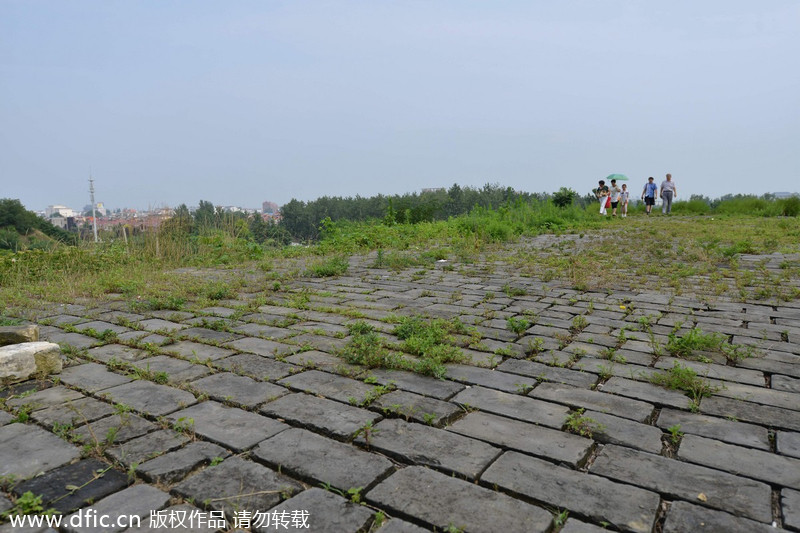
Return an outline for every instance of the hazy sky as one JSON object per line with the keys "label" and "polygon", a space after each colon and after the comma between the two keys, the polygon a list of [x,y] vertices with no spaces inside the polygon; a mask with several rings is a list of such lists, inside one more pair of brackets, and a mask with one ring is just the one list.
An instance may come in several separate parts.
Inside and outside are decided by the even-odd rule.
{"label": "hazy sky", "polygon": [[58,203],[78,208],[88,203],[89,169],[96,179],[96,198],[110,207],[197,204],[201,198],[219,205],[260,206],[262,201],[310,200],[323,195],[363,196],[409,192],[425,187],[495,183],[529,191],[553,191],[564,185],[585,193],[609,173],[625,173],[637,195],[647,177],[673,173],[680,195],[800,191],[800,3],[796,0],[639,2],[627,1],[372,1],[357,2],[0,0],[0,197],[18,198],[31,210]]}

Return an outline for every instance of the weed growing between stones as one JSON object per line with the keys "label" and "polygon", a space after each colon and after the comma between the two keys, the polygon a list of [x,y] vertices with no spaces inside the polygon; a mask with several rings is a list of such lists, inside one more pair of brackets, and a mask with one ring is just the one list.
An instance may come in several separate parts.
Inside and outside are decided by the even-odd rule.
{"label": "weed growing between stones", "polygon": [[677,362],[666,372],[656,372],[647,377],[651,383],[673,390],[683,390],[690,399],[690,410],[695,411],[699,410],[700,401],[705,397],[709,397],[715,392],[721,389],[720,387],[712,385],[707,378],[699,376],[696,371]]}
{"label": "weed growing between stones", "polygon": [[564,429],[571,433],[589,438],[593,437],[594,433],[598,432],[602,432],[605,430],[605,426],[592,418],[584,415],[585,409],[581,408],[568,414],[565,420],[565,424]]}

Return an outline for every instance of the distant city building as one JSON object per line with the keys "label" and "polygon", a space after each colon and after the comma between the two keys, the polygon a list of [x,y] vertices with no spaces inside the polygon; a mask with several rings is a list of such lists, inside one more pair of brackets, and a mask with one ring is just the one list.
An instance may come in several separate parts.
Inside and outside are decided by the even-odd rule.
{"label": "distant city building", "polygon": [[54,215],[59,215],[65,218],[74,217],[78,214],[74,210],[66,206],[62,205],[49,205],[45,210],[45,217],[50,218]]}
{"label": "distant city building", "polygon": [[264,201],[262,204],[262,213],[267,214],[277,214],[279,211],[279,207],[276,203],[268,201]]}

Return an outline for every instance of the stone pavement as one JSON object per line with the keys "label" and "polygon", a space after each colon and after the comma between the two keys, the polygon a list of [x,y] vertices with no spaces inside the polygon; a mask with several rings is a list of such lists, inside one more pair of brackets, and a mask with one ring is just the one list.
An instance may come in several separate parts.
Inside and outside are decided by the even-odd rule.
{"label": "stone pavement", "polygon": [[[90,507],[99,514],[143,516],[139,528],[61,526],[60,531],[170,531],[150,523],[151,515],[189,521],[172,530],[202,531],[231,530],[270,531],[466,531],[659,532],[800,530],[800,303],[751,302],[635,290],[577,291],[557,282],[522,276],[501,263],[395,271],[370,268],[373,258],[354,258],[345,277],[296,280],[277,293],[246,284],[237,298],[179,311],[133,312],[122,298],[111,295],[103,302],[39,303],[11,312],[41,327],[41,337],[67,348],[67,368],[53,381],[31,381],[3,389],[0,416],[0,513],[27,490],[41,496],[43,506],[67,515]],[[351,338],[347,326],[361,319],[377,327],[385,341],[397,343],[392,322],[399,316],[457,317],[477,330],[481,341],[462,346],[472,362],[448,366],[446,379],[347,364],[337,353]],[[665,348],[670,336],[683,336],[694,327],[751,349],[736,366],[719,350],[696,355],[692,360],[673,358]],[[694,370],[712,394],[698,398],[651,383],[653,374],[667,376],[676,363]],[[520,332],[510,325],[523,319],[528,322]],[[0,532],[24,530],[4,523]],[[97,334],[112,329],[115,338]]]}

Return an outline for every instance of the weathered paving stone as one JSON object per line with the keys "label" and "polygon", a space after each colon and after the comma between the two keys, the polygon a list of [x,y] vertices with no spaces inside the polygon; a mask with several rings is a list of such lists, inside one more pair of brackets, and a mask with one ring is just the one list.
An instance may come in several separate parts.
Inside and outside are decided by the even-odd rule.
{"label": "weathered paving stone", "polygon": [[367,488],[394,468],[392,462],[380,455],[364,451],[357,447],[326,438],[306,430],[292,427],[260,443],[253,451],[253,456],[267,465],[317,486],[321,483],[327,483],[343,491],[356,487]]}
{"label": "weathered paving stone", "polygon": [[90,393],[94,393],[108,388],[130,382],[131,378],[109,371],[104,365],[93,363],[87,363],[66,368],[61,373],[61,380],[64,384],[84,390]]}
{"label": "weathered paving stone", "polygon": [[671,506],[667,514],[663,529],[663,533],[681,533],[707,531],[712,532],[739,533],[766,533],[776,531],[771,525],[760,523],[744,518],[681,501],[675,501]]}
{"label": "weathered paving stone", "polygon": [[596,421],[592,426],[600,425],[594,429],[593,439],[599,442],[607,444],[616,444],[659,454],[662,448],[662,432],[656,427],[636,422],[632,420],[594,411],[588,410],[582,415]]}
{"label": "weathered paving stone", "polygon": [[773,389],[790,392],[800,393],[800,379],[779,375],[773,375],[771,379],[771,385]]}
{"label": "weathered paving stone", "polygon": [[142,320],[146,318],[145,316],[139,314],[120,311],[110,311],[98,314],[97,319],[108,322],[117,323],[121,321],[127,321],[134,322]]}
{"label": "weathered paving stone", "polygon": [[207,395],[212,399],[222,402],[231,402],[248,408],[252,408],[290,393],[288,389],[269,383],[256,381],[251,378],[227,372],[222,372],[192,382],[190,386],[194,390]]}
{"label": "weathered paving stone", "polygon": [[512,449],[526,453],[555,460],[576,467],[585,460],[593,445],[592,440],[563,432],[487,413],[473,412],[450,426],[447,430],[466,436],[484,441],[505,449]]}
{"label": "weathered paving stone", "polygon": [[246,323],[233,328],[233,331],[244,336],[251,337],[259,337],[271,339],[283,339],[297,335],[299,333],[294,330],[250,322],[251,323]]}
{"label": "weathered paving stone", "polygon": [[[207,511],[203,511],[189,504],[181,504],[166,508],[162,511],[165,517],[165,525],[160,525],[157,518],[155,523],[151,523],[149,519],[142,519],[140,527],[132,527],[126,530],[126,533],[166,533],[179,530],[183,533],[213,533],[219,531],[219,528],[207,526],[209,517]],[[191,519],[193,517],[204,517],[202,522],[196,518]]]}
{"label": "weathered paving stone", "polygon": [[797,401],[798,395],[794,393],[740,384],[728,383],[714,394],[744,401],[767,405],[798,411],[800,411],[800,402]]}
{"label": "weathered paving stone", "polygon": [[3,513],[13,508],[14,506],[11,501],[6,497],[2,495],[0,495],[0,513]]}
{"label": "weathered paving stone", "polygon": [[788,489],[781,490],[781,502],[784,525],[797,530],[800,530],[800,492]]}
{"label": "weathered paving stone", "polygon": [[[115,533],[124,530],[128,525],[136,523],[134,517],[139,517],[139,523],[146,522],[150,515],[151,511],[156,511],[166,507],[170,499],[169,494],[149,485],[139,484],[110,495],[89,507],[96,513],[92,517],[106,516],[108,521],[113,524],[124,515],[124,526],[94,527],[94,523],[87,524],[87,515],[83,513],[83,527],[72,527],[68,525],[63,530],[68,533]],[[69,524],[73,522],[78,523],[79,518],[65,517],[65,523]]]}
{"label": "weathered paving stone", "polygon": [[309,392],[343,402],[354,404],[360,404],[373,395],[376,387],[353,379],[316,370],[308,370],[282,379],[278,383],[296,390]]}
{"label": "weathered paving stone", "polygon": [[720,364],[711,364],[668,357],[664,357],[659,359],[655,366],[657,369],[671,369],[676,362],[685,367],[691,368],[696,371],[698,375],[711,379],[720,380],[751,385],[764,388],[764,377],[762,372],[758,371],[719,365]]}
{"label": "weathered paving stone", "polygon": [[245,337],[229,343],[225,346],[238,351],[251,353],[263,356],[272,357],[292,354],[299,350],[299,347],[268,340],[252,337]]}
{"label": "weathered paving stone", "polygon": [[463,412],[460,407],[452,403],[446,402],[412,393],[398,390],[381,396],[372,403],[371,407],[378,408],[386,412],[391,412],[409,419],[435,426],[439,426],[458,414]]}
{"label": "weathered paving stone", "polygon": [[520,392],[536,386],[538,382],[536,378],[481,368],[465,365],[452,365],[447,365],[447,370],[446,377],[451,380],[480,385],[484,387],[501,390],[507,392]]}
{"label": "weathered paving stone", "polygon": [[236,457],[230,457],[218,465],[207,468],[201,472],[190,477],[173,488],[175,493],[185,498],[191,498],[197,502],[208,501],[211,509],[224,511],[229,520],[233,519],[235,513],[244,509],[253,513],[271,508],[280,502],[282,495],[292,495],[304,489],[300,484],[259,464]]}
{"label": "weathered paving stone", "polygon": [[80,457],[80,449],[64,441],[51,433],[36,426],[18,423],[13,423],[0,427],[0,476],[12,476],[16,479],[25,479],[60,466]]}
{"label": "weathered paving stone", "polygon": [[120,334],[130,330],[126,327],[111,323],[102,321],[93,321],[89,322],[83,322],[73,327],[80,332],[85,332],[90,329],[102,334],[107,331],[111,331],[116,334]]}
{"label": "weathered paving stone", "polygon": [[339,374],[354,376],[360,374],[364,371],[364,367],[347,363],[340,357],[316,350],[312,350],[304,352],[298,353],[286,358],[285,361],[307,369],[320,369]]}
{"label": "weathered paving stone", "polygon": [[577,520],[573,518],[569,518],[565,525],[558,533],[606,533],[608,530],[602,527]]}
{"label": "weathered paving stone", "polygon": [[41,318],[42,322],[55,326],[70,325],[80,323],[86,320],[78,316],[67,314],[62,314]]}
{"label": "weathered paving stone", "polygon": [[201,313],[217,316],[225,318],[229,317],[237,313],[237,311],[226,307],[216,306],[200,309]]}
{"label": "weathered paving stone", "polygon": [[777,452],[783,455],[800,458],[800,433],[786,432],[778,432],[776,438],[777,448]]}
{"label": "weathered paving stone", "polygon": [[11,422],[15,418],[11,414],[5,411],[0,411],[0,426],[5,425]]}
{"label": "weathered paving stone", "polygon": [[167,375],[169,383],[176,384],[181,384],[208,375],[211,371],[207,366],[199,364],[195,364],[168,356],[156,356],[140,360],[132,364],[139,369],[153,373],[163,372]]}
{"label": "weathered paving stone", "polygon": [[25,406],[30,410],[34,411],[80,399],[84,397],[82,393],[59,386],[55,386],[44,389],[27,396],[14,398],[7,400],[6,405],[16,409]]}
{"label": "weathered paving stone", "polygon": [[260,409],[261,413],[279,419],[284,419],[298,425],[342,439],[348,440],[361,428],[369,423],[373,424],[382,418],[380,415],[364,409],[348,405],[307,394],[298,393],[288,395],[266,404]]}
{"label": "weathered paving stone", "polygon": [[691,413],[670,409],[662,409],[656,424],[664,430],[678,425],[681,432],[698,435],[739,445],[766,450],[770,450],[770,443],[767,429],[756,425],[703,415],[698,413]]}
{"label": "weathered paving stone", "polygon": [[768,485],[701,466],[694,465],[661,456],[612,445],[608,445],[602,450],[590,469],[592,473],[604,476],[618,481],[632,484],[667,495],[689,501],[700,502],[699,494],[704,494],[706,499],[703,503],[708,506],[763,522],[771,522],[771,490]]}
{"label": "weathered paving stone", "polygon": [[741,475],[790,488],[800,489],[800,460],[763,451],[736,446],[694,435],[684,435],[677,455],[683,460]]}
{"label": "weathered paving stone", "polygon": [[[366,525],[371,519],[373,513],[366,507],[352,503],[334,493],[318,488],[310,488],[272,508],[269,512],[287,512],[289,516],[295,511],[299,510],[308,511],[307,529],[301,526],[295,527],[291,522],[287,531],[311,531],[323,533],[357,533],[366,530]],[[275,527],[256,527],[255,531],[269,533],[275,531]]]}
{"label": "weathered paving stone", "polygon": [[73,430],[72,435],[85,444],[97,446],[115,443],[123,443],[157,429],[157,425],[143,418],[131,413],[124,413],[117,415],[112,415],[78,427]]}
{"label": "weathered paving stone", "polygon": [[182,479],[195,469],[210,462],[216,458],[223,459],[230,456],[230,452],[218,445],[202,441],[191,442],[183,448],[149,460],[139,465],[136,469],[137,473],[141,475],[147,480],[151,482],[171,484]]}
{"label": "weathered paving stone", "polygon": [[477,408],[484,411],[538,424],[549,427],[559,429],[564,425],[566,417],[570,412],[568,407],[527,397],[479,387],[470,387],[457,395],[451,401],[472,408]]}
{"label": "weathered paving stone", "polygon": [[380,533],[427,533],[431,531],[397,518],[392,518],[392,519],[384,523],[384,525],[379,529]]}
{"label": "weathered paving stone", "polygon": [[253,354],[239,354],[214,361],[214,366],[239,374],[249,376],[255,379],[264,381],[271,380],[278,380],[302,369],[300,367],[278,361],[269,357]]}
{"label": "weathered paving stone", "polygon": [[597,376],[593,374],[545,365],[537,362],[523,360],[509,359],[496,368],[497,370],[509,373],[519,374],[539,380],[568,385],[587,389],[593,385],[597,380]]}
{"label": "weathered paving stone", "polygon": [[294,344],[296,349],[302,346],[310,346],[318,350],[329,353],[334,353],[344,348],[347,344],[347,340],[306,333],[290,338],[290,342]]}
{"label": "weathered paving stone", "polygon": [[649,419],[653,412],[653,406],[649,403],[617,396],[611,394],[583,389],[578,389],[565,385],[553,383],[543,383],[529,393],[529,396],[543,400],[556,402],[580,408],[587,408],[597,411],[611,414],[640,422],[644,422]]}
{"label": "weathered paving stone", "polygon": [[771,426],[793,430],[800,431],[800,412],[776,407],[762,405],[719,397],[704,398],[700,406],[701,411],[710,414],[757,424],[767,424]]}
{"label": "weathered paving stone", "polygon": [[603,392],[614,394],[660,405],[686,409],[689,405],[689,398],[680,392],[663,388],[649,383],[635,381],[618,377],[613,377],[603,385]]}
{"label": "weathered paving stone", "polygon": [[600,476],[576,471],[512,451],[508,451],[492,464],[480,478],[485,483],[497,486],[558,508],[565,508],[597,522],[606,521],[625,531],[650,532],[659,506],[659,494],[625,484],[617,483]]}
{"label": "weathered paving stone", "polygon": [[191,420],[190,428],[203,437],[237,451],[242,451],[250,448],[259,442],[272,436],[290,427],[270,418],[236,408],[228,407],[213,401],[207,401],[169,415],[168,419],[174,422],[189,424]]}
{"label": "weathered paving stone", "polygon": [[368,375],[375,378],[376,382],[385,385],[392,383],[399,389],[434,398],[441,400],[446,400],[466,388],[461,384],[442,380],[412,372],[395,370],[371,369]]}
{"label": "weathered paving stone", "polygon": [[176,449],[183,445],[189,440],[188,436],[176,432],[170,429],[162,429],[142,436],[108,449],[106,453],[125,466],[129,466],[133,464],[139,464],[155,457]]}
{"label": "weathered paving stone", "polygon": [[163,346],[160,351],[170,354],[178,355],[189,360],[205,361],[210,360],[214,361],[235,354],[235,351],[227,349],[191,341],[181,341],[176,343]]}
{"label": "weathered paving stone", "polygon": [[[53,508],[60,513],[68,513],[120,490],[128,484],[127,475],[95,459],[84,459],[84,460],[52,470],[42,476],[34,478],[15,486],[13,490],[18,496],[28,491],[42,497],[42,504],[45,509]],[[77,491],[69,487],[80,487]]]}
{"label": "weathered paving stone", "polygon": [[224,331],[219,331],[201,327],[193,327],[180,330],[176,335],[182,338],[189,339],[200,340],[213,343],[225,343],[237,340],[243,338],[243,336]]}
{"label": "weathered paving stone", "polygon": [[484,442],[443,430],[416,423],[410,423],[397,419],[388,419],[380,422],[375,428],[367,443],[363,436],[359,436],[358,441],[395,458],[400,461],[437,468],[463,476],[474,480],[486,466],[500,454],[501,450]]}
{"label": "weathered paving stone", "polygon": [[78,333],[54,333],[42,334],[42,340],[44,340],[62,345],[68,345],[77,350],[88,349],[101,343],[102,341],[89,336]]}
{"label": "weathered paving stone", "polygon": [[166,309],[159,310],[151,311],[149,314],[154,317],[177,322],[183,321],[191,318],[194,316],[191,312]]}
{"label": "weathered paving stone", "polygon": [[34,412],[31,416],[36,422],[49,428],[57,424],[62,427],[73,426],[87,422],[91,422],[112,414],[115,409],[107,403],[89,397],[85,397],[72,401],[68,401],[64,404],[56,405]]}
{"label": "weathered paving stone", "polygon": [[188,328],[188,325],[161,319],[155,318],[140,321],[138,325],[142,328],[148,331],[154,332],[158,331],[173,332]]}
{"label": "weathered paving stone", "polygon": [[139,380],[103,390],[100,395],[110,397],[112,401],[130,406],[137,411],[155,416],[161,416],[196,403],[195,397],[190,393],[179,389],[142,380]]}
{"label": "weathered paving stone", "polygon": [[107,363],[113,359],[118,361],[127,362],[133,362],[147,357],[148,353],[144,351],[119,344],[109,344],[88,350],[88,355],[93,359]]}
{"label": "weathered paving stone", "polygon": [[368,500],[402,517],[407,517],[427,523],[431,526],[443,529],[453,526],[469,531],[538,532],[547,531],[552,521],[552,516],[542,509],[505,495],[422,467],[407,467],[397,472],[367,493]]}

